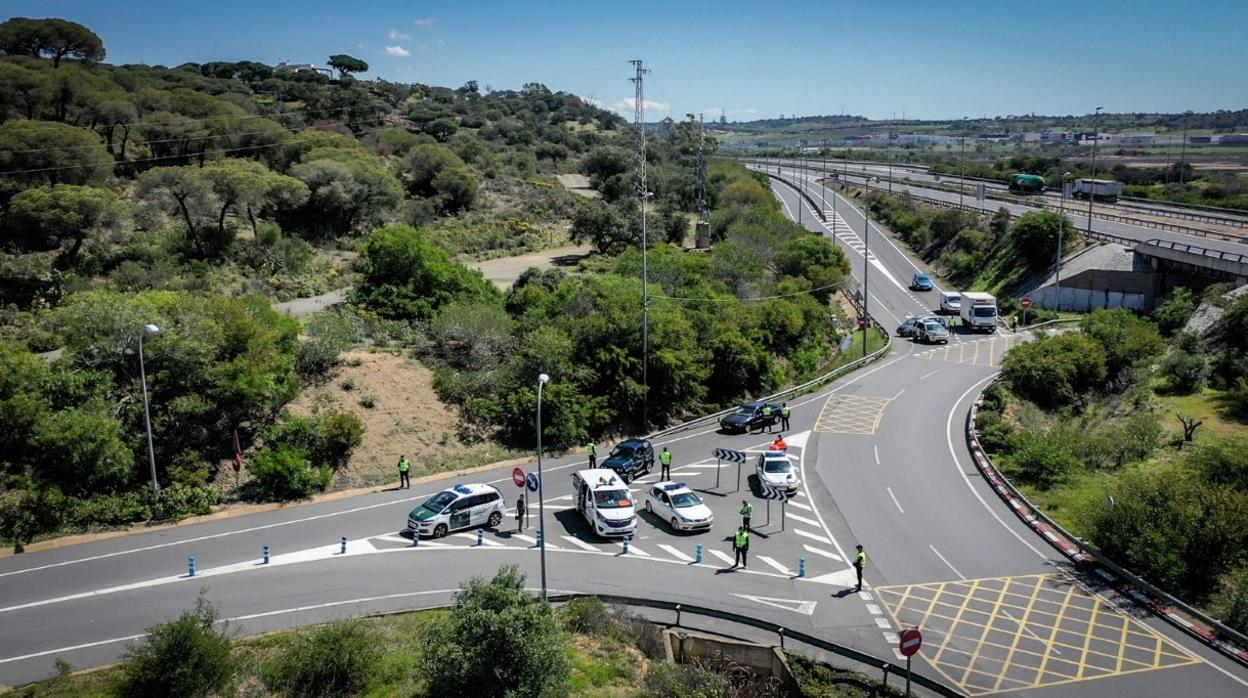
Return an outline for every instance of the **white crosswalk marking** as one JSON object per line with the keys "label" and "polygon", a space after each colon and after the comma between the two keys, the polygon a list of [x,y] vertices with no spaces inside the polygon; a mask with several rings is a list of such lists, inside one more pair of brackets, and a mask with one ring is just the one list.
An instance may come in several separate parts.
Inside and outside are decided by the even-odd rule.
{"label": "white crosswalk marking", "polygon": [[[483,545],[491,547],[503,547],[503,544],[493,540],[488,537],[483,537],[481,541]],[[457,533],[453,536],[470,540],[475,544],[477,540],[477,533],[468,533]]]}
{"label": "white crosswalk marking", "polygon": [[595,552],[601,552],[598,548],[582,541],[579,539],[572,536],[566,536],[561,536],[561,538],[582,549]]}
{"label": "white crosswalk marking", "polygon": [[537,543],[536,539],[527,535],[522,534],[518,533],[513,533],[511,537],[518,539],[527,543],[535,546]]}
{"label": "white crosswalk marking", "polygon": [[668,544],[658,544],[658,547],[664,550],[674,557],[685,562],[690,562],[695,561],[693,557]]}
{"label": "white crosswalk marking", "polygon": [[781,573],[788,576],[793,576],[792,572],[782,564],[770,557],[761,555],[756,557],[761,561],[772,567]]}
{"label": "white crosswalk marking", "polygon": [[[630,542],[629,544],[628,551],[630,555],[637,555],[643,557],[651,557],[650,553],[645,552],[644,550],[640,549],[635,546]],[[621,541],[620,546],[622,552],[623,550],[623,544]]]}
{"label": "white crosswalk marking", "polygon": [[817,528],[821,525],[816,521],[812,519],[804,517],[800,515],[792,513],[786,513],[786,517]]}
{"label": "white crosswalk marking", "polygon": [[792,506],[809,512],[814,510],[810,506],[796,501],[790,500],[788,503],[789,506]]}
{"label": "white crosswalk marking", "polygon": [[841,562],[845,561],[838,555],[832,552],[828,551],[808,545],[803,544],[803,548],[808,552],[826,557]]}
{"label": "white crosswalk marking", "polygon": [[801,529],[795,528],[794,531],[796,534],[828,545],[833,544],[831,540],[824,536],[808,532]]}
{"label": "white crosswalk marking", "polygon": [[410,540],[397,535],[385,535],[381,536],[373,537],[373,540],[382,540],[390,542],[405,543],[410,543]]}
{"label": "white crosswalk marking", "polygon": [[734,558],[719,550],[715,549],[710,549],[709,552],[713,555],[721,560],[727,564],[731,565],[735,562]]}

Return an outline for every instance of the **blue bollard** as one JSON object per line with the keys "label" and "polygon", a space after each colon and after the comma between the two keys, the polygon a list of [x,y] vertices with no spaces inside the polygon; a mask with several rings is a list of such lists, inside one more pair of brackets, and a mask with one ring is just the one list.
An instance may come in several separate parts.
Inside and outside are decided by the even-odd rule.
{"label": "blue bollard", "polygon": [[483,529],[478,529],[477,535],[477,539],[476,546],[483,546]]}
{"label": "blue bollard", "polygon": [[695,563],[700,564],[703,560],[703,544],[697,544],[696,549]]}
{"label": "blue bollard", "polygon": [[262,546],[262,564],[269,565],[270,557],[270,546],[266,544]]}
{"label": "blue bollard", "polygon": [[799,564],[798,577],[806,577],[806,561],[804,556],[799,558]]}
{"label": "blue bollard", "polygon": [[539,549],[544,547],[544,538],[542,529],[538,528],[536,532],[536,545]]}
{"label": "blue bollard", "polygon": [[347,545],[347,537],[342,535],[341,540],[340,554],[346,555]]}
{"label": "blue bollard", "polygon": [[419,529],[413,529],[412,534],[412,547],[417,547],[419,543],[420,537],[420,533]]}
{"label": "blue bollard", "polygon": [[623,540],[623,555],[629,555],[629,537],[624,537]]}
{"label": "blue bollard", "polygon": [[195,556],[188,556],[188,577],[194,577],[196,574],[196,560]]}

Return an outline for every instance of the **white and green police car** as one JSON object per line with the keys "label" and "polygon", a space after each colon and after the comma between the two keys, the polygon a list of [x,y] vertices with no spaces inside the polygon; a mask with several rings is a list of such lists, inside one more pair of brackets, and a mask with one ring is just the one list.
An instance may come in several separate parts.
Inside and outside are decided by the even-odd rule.
{"label": "white and green police car", "polygon": [[479,526],[497,527],[505,514],[505,501],[497,489],[491,486],[482,484],[456,484],[451,488],[437,493],[409,513],[407,529],[417,533],[422,537],[440,538],[453,531]]}

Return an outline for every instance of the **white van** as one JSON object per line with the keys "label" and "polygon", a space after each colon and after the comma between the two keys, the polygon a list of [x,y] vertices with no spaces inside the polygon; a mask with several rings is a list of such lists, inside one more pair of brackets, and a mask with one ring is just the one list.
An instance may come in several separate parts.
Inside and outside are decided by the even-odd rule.
{"label": "white van", "polygon": [[573,473],[572,480],[574,506],[583,516],[597,535],[608,538],[631,537],[636,533],[637,523],[635,506],[631,491],[615,471],[608,469],[588,469]]}
{"label": "white van", "polygon": [[499,491],[490,485],[480,484],[456,484],[451,488],[438,493],[411,511],[408,518],[408,530],[416,532],[422,537],[440,538],[452,531],[479,526],[496,527],[501,523],[505,509],[505,503]]}

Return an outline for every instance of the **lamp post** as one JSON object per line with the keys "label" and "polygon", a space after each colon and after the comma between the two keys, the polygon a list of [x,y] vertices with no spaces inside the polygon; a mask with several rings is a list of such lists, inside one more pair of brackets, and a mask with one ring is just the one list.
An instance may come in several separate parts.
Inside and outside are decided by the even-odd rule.
{"label": "lamp post", "polygon": [[1054,311],[1060,311],[1060,279],[1062,256],[1062,249],[1064,233],[1064,227],[1067,220],[1064,213],[1064,204],[1066,196],[1066,184],[1071,175],[1069,171],[1061,175],[1061,179],[1059,195],[1059,215],[1061,219],[1061,226],[1058,233],[1056,260],[1055,285],[1056,293],[1054,307]]}
{"label": "lamp post", "polygon": [[548,374],[543,373],[538,376],[536,424],[538,483],[540,547],[539,551],[541,575],[542,597],[547,599],[547,582],[545,550],[547,537],[544,528],[544,482],[542,466],[542,425],[541,408],[543,387],[550,379]]}
{"label": "lamp post", "polygon": [[961,139],[960,158],[959,198],[959,211],[963,206],[965,163],[965,145],[966,133],[965,133],[967,117],[963,117],[963,131]]}
{"label": "lamp post", "polygon": [[894,135],[890,128],[890,130],[887,135],[888,139],[887,146],[888,174],[888,193],[892,195],[893,173],[892,146]]}
{"label": "lamp post", "polygon": [[1092,233],[1092,226],[1093,206],[1095,198],[1096,166],[1096,154],[1099,141],[1099,115],[1103,108],[1099,106],[1095,109],[1094,120],[1094,135],[1092,155],[1091,180],[1089,186],[1088,199],[1089,201],[1087,223],[1087,232],[1090,237]]}
{"label": "lamp post", "polygon": [[[863,357],[867,357],[868,349],[868,337],[869,333],[868,304],[869,234],[870,223],[869,218],[869,187],[868,195],[864,196],[863,206],[864,218],[864,233],[863,237],[864,243],[863,289],[862,312],[863,352]],[[871,180],[868,179],[868,187]]]}
{"label": "lamp post", "polygon": [[1181,146],[1181,153],[1179,169],[1179,184],[1184,185],[1184,169],[1187,143],[1188,139],[1188,129],[1190,121],[1189,116],[1192,112],[1187,110],[1184,115],[1184,125],[1183,136]]}
{"label": "lamp post", "polygon": [[142,391],[151,480],[153,492],[153,501],[158,501],[160,492],[156,471],[148,394],[145,371],[144,338],[148,333],[155,335],[162,333],[158,325],[150,324],[144,325],[139,335],[139,355]]}

